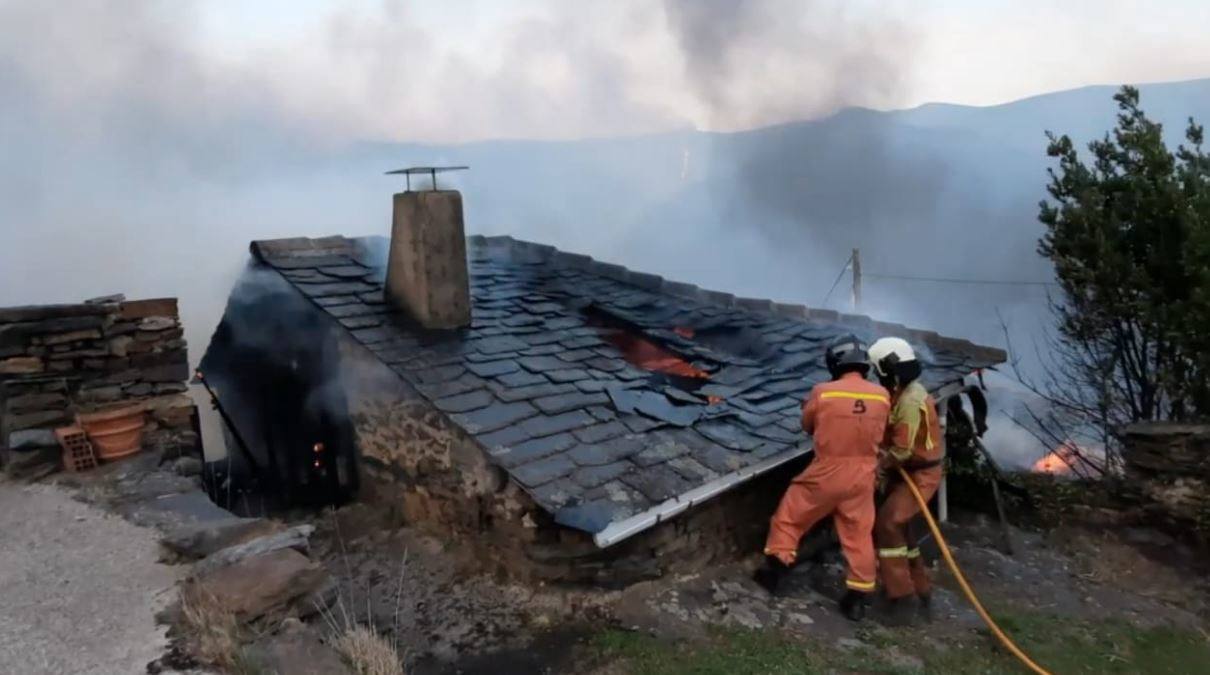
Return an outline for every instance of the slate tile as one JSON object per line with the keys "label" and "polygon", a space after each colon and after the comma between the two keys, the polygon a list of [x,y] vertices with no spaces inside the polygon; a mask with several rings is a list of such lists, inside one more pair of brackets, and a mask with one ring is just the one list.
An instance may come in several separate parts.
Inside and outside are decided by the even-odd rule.
{"label": "slate tile", "polygon": [[353,302],[332,306],[325,307],[325,311],[330,315],[337,319],[363,315],[369,315],[375,313],[376,309],[368,306],[360,302]]}
{"label": "slate tile", "polygon": [[357,297],[364,303],[368,305],[383,305],[387,302],[385,296],[382,290],[376,289],[377,290],[368,291],[363,293],[359,293]]}
{"label": "slate tile", "polygon": [[[455,380],[434,384],[416,384],[416,389],[429,399],[434,399],[457,395],[485,387],[485,382],[472,375],[467,374]],[[402,369],[402,373],[406,378],[411,372]],[[401,369],[396,365],[391,368],[399,373]]]}
{"label": "slate tile", "polygon": [[726,366],[720,370],[711,377],[711,382],[721,385],[728,386],[734,386],[751,379],[762,372],[762,368],[754,368],[738,366]]}
{"label": "slate tile", "polygon": [[721,475],[731,473],[740,469],[755,460],[747,453],[737,453],[717,445],[711,445],[705,448],[695,449],[692,455],[695,460]]}
{"label": "slate tile", "polygon": [[460,377],[466,372],[466,368],[460,365],[448,365],[417,370],[412,373],[413,376],[418,383],[425,384],[438,384],[451,381]]}
{"label": "slate tile", "polygon": [[579,380],[575,382],[575,386],[582,391],[588,393],[605,392],[607,388],[619,384],[615,381],[611,380],[593,379],[587,380]]}
{"label": "slate tile", "polygon": [[617,418],[617,414],[611,409],[602,405],[600,406],[592,406],[587,409],[589,413],[598,420],[604,422],[611,421]]}
{"label": "slate tile", "polygon": [[699,462],[690,456],[683,456],[672,459],[667,462],[668,466],[685,478],[696,485],[701,485],[720,476],[719,472],[712,469]]}
{"label": "slate tile", "polygon": [[527,487],[533,488],[563,477],[569,474],[576,469],[576,465],[569,459],[559,454],[546,459],[540,460],[519,466],[511,470],[512,476]]}
{"label": "slate tile", "polygon": [[648,378],[653,375],[649,372],[633,367],[628,366],[626,369],[618,371],[612,374],[613,377],[624,380],[631,381]]}
{"label": "slate tile", "polygon": [[561,312],[565,309],[563,305],[552,302],[540,302],[527,305],[528,310],[532,313],[539,314]]}
{"label": "slate tile", "polygon": [[537,333],[525,335],[523,339],[531,346],[541,346],[559,342],[567,337],[558,333]]}
{"label": "slate tile", "polygon": [[585,361],[586,365],[601,371],[610,373],[619,371],[627,368],[627,363],[624,359],[613,358],[597,357]]}
{"label": "slate tile", "polygon": [[589,428],[596,420],[584,411],[576,410],[551,416],[541,415],[528,420],[524,423],[523,427],[530,437],[537,438],[569,431],[574,431],[578,439],[584,442],[596,442],[594,441],[586,441],[578,436],[580,432]]}
{"label": "slate tile", "polygon": [[508,403],[495,402],[487,407],[471,412],[453,415],[452,419],[471,433],[476,435],[497,430],[539,414],[535,407],[523,401]]}
{"label": "slate tile", "polygon": [[559,341],[565,348],[573,350],[599,346],[605,343],[600,338],[593,336],[582,336],[569,339]]}
{"label": "slate tile", "polygon": [[523,314],[519,314],[502,319],[501,323],[506,326],[513,327],[530,326],[544,323],[544,318],[535,316]]}
{"label": "slate tile", "polygon": [[491,393],[483,389],[479,389],[468,393],[436,399],[432,404],[440,410],[450,413],[462,413],[480,409],[492,404],[495,400]]}
{"label": "slate tile", "polygon": [[[612,422],[600,423],[580,429],[578,429],[573,432],[577,439],[584,443],[592,444],[602,442],[625,434],[629,431],[626,426],[616,421]],[[592,420],[593,418],[585,413],[583,413],[588,419]]]}
{"label": "slate tile", "polygon": [[481,377],[494,377],[516,372],[520,368],[514,360],[499,360],[497,361],[474,362],[466,361],[466,368],[471,372]]}
{"label": "slate tile", "polygon": [[628,472],[620,480],[638,491],[645,497],[653,502],[662,502],[696,487],[675,471],[664,465],[654,465],[639,471]]}
{"label": "slate tile", "polygon": [[509,426],[490,433],[476,435],[476,439],[499,463],[504,464],[499,458],[506,457],[516,445],[523,443],[530,438],[519,424]]}
{"label": "slate tile", "polygon": [[581,369],[563,369],[559,370],[553,370],[547,371],[543,374],[552,381],[556,383],[569,383],[590,378],[588,371]]}
{"label": "slate tile", "polygon": [[521,352],[522,356],[546,356],[564,354],[567,350],[557,343],[555,344],[549,344],[532,347]]}
{"label": "slate tile", "polygon": [[577,362],[597,356],[596,352],[588,349],[568,350],[560,349],[557,355],[560,359],[570,362]]}
{"label": "slate tile", "polygon": [[704,406],[675,405],[662,394],[646,391],[643,392],[636,405],[637,412],[664,423],[684,427],[690,426],[700,418],[704,411]]}
{"label": "slate tile", "polygon": [[765,441],[743,431],[736,424],[723,420],[715,420],[697,423],[693,428],[699,433],[711,440],[730,449],[740,451],[750,451]]}
{"label": "slate tile", "polygon": [[606,402],[609,398],[603,394],[586,394],[577,392],[560,395],[549,396],[533,399],[532,403],[538,407],[545,414],[555,414],[577,409],[585,409],[591,406],[598,405]]}
{"label": "slate tile", "polygon": [[569,478],[583,488],[594,488],[622,476],[633,469],[633,465],[625,461],[620,461],[597,466],[589,466],[577,469]]}
{"label": "slate tile", "polygon": [[317,268],[319,272],[330,277],[345,279],[359,279],[369,274],[371,270],[360,265],[346,265],[342,266],[326,266]]}
{"label": "slate tile", "polygon": [[[507,402],[535,399],[541,397],[573,393],[577,391],[573,385],[565,384],[554,384],[547,382],[543,379],[541,384],[518,387],[511,387],[501,386],[494,381],[490,387],[497,397]],[[510,377],[506,375],[501,377]]]}
{"label": "slate tile", "polygon": [[495,378],[502,386],[512,388],[519,388],[537,385],[548,384],[549,382],[546,378],[538,374],[518,370],[515,372],[510,372]]}
{"label": "slate tile", "polygon": [[778,420],[775,424],[782,429],[792,432],[802,432],[801,415],[796,413],[792,415],[787,415]]}
{"label": "slate tile", "polygon": [[639,435],[630,435],[616,438],[602,443],[578,445],[567,452],[568,456],[580,466],[590,466],[608,464],[634,455],[644,449],[648,441]]}
{"label": "slate tile", "polygon": [[558,479],[528,490],[531,497],[540,505],[550,510],[559,509],[575,500],[577,495],[582,492],[583,488],[567,479]]}
{"label": "slate tile", "polygon": [[351,295],[337,295],[313,298],[313,301],[320,306],[327,308],[358,303],[358,297]]}
{"label": "slate tile", "polygon": [[769,441],[773,441],[785,444],[791,444],[806,440],[806,436],[801,430],[797,430],[797,433],[786,430],[776,424],[771,425],[767,425],[751,429],[750,433],[753,435]]}
{"label": "slate tile", "polygon": [[786,452],[793,450],[796,446],[792,444],[772,442],[766,442],[753,449],[750,454],[755,460],[762,460]]}
{"label": "slate tile", "polygon": [[385,326],[379,327],[375,327],[352,330],[351,334],[360,342],[367,345],[387,341],[397,334],[396,328]]}
{"label": "slate tile", "polygon": [[633,433],[642,433],[664,426],[664,423],[642,415],[636,414],[629,414],[619,416],[620,421]]}
{"label": "slate tile", "polygon": [[564,369],[567,367],[567,363],[560,359],[550,356],[532,356],[528,357],[520,357],[518,361],[522,368],[535,373],[542,373],[548,371]]}
{"label": "slate tile", "polygon": [[545,320],[544,327],[548,330],[554,331],[565,330],[580,327],[584,323],[580,320],[572,317],[558,317]]}
{"label": "slate tile", "polygon": [[[487,337],[474,340],[472,344],[473,348],[482,353],[490,355],[495,354],[500,354],[508,352],[518,352],[529,347],[526,343],[515,337],[501,335],[494,337]],[[486,330],[479,332],[486,335]]]}
{"label": "slate tile", "polygon": [[518,434],[528,434],[520,425],[515,425],[494,433],[500,434],[515,428],[514,436],[510,438],[505,448],[501,448],[501,452],[495,454],[495,459],[502,467],[509,468],[557,454],[574,446],[578,443],[570,433],[561,433],[540,438],[529,438],[527,435],[525,440],[511,440]]}
{"label": "slate tile", "polygon": [[306,295],[313,298],[342,295],[354,295],[373,290],[374,286],[361,282],[332,282],[334,283],[300,284],[296,286]]}
{"label": "slate tile", "polygon": [[646,467],[663,463],[691,452],[690,446],[669,435],[658,439],[653,438],[641,451],[634,455],[631,459],[637,466]]}
{"label": "slate tile", "polygon": [[367,315],[362,316],[353,316],[337,319],[345,328],[352,329],[358,329],[378,326],[383,323],[381,316]]}

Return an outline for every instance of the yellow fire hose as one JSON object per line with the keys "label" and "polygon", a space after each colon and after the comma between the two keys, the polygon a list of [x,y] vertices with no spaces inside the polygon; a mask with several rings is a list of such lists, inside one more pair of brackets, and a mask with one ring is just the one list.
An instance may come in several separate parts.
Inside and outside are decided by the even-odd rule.
{"label": "yellow fire hose", "polygon": [[984,608],[957,564],[925,500],[910,476],[902,467],[898,467],[899,472],[918,503],[930,530],[935,539],[948,566],[957,580],[965,595],[984,622],[1004,647],[1033,672],[1039,675],[1052,675],[1033,661],[1003,632]]}

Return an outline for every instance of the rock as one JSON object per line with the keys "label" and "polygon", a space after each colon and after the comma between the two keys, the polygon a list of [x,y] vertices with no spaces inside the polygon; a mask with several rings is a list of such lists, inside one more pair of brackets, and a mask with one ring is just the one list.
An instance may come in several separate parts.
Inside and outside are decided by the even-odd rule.
{"label": "rock", "polygon": [[216,552],[274,532],[281,531],[282,526],[275,522],[263,519],[256,519],[232,517],[223,520],[183,524],[171,529],[160,541],[161,545],[178,555],[195,559],[203,558]]}
{"label": "rock", "polygon": [[261,672],[297,675],[348,675],[352,673],[337,652],[321,642],[320,637],[316,632],[304,629],[295,629],[286,631],[265,641],[252,645],[249,649],[252,660],[260,666]]}
{"label": "rock", "polygon": [[6,426],[11,431],[16,431],[30,429],[36,427],[43,427],[61,424],[69,420],[66,411],[60,410],[49,410],[6,416]]}
{"label": "rock", "polygon": [[121,293],[107,295],[91,298],[84,301],[84,304],[89,305],[115,305],[123,302],[126,300],[126,296]]}
{"label": "rock", "polygon": [[835,644],[839,649],[852,651],[864,649],[869,645],[860,640],[853,638],[842,637],[837,640]]}
{"label": "rock", "polygon": [[163,383],[155,384],[153,388],[155,394],[159,395],[170,394],[184,393],[188,391],[188,386],[182,382],[173,382],[171,383]]}
{"label": "rock", "polygon": [[145,383],[136,383],[128,386],[124,388],[124,392],[127,396],[138,397],[146,396],[152,393],[153,388],[151,384]]}
{"label": "rock", "polygon": [[177,323],[176,319],[166,316],[148,316],[140,320],[138,325],[139,331],[157,332],[177,327]]}
{"label": "rock", "polygon": [[58,393],[32,393],[8,398],[6,405],[9,412],[16,413],[23,413],[39,411],[44,411],[51,408],[65,408],[67,404],[65,396]]}
{"label": "rock", "polygon": [[110,308],[94,305],[75,304],[71,305],[44,305],[11,307],[0,309],[0,323],[32,322],[69,317],[94,316],[100,316],[110,313]]}
{"label": "rock", "polygon": [[16,431],[9,434],[7,446],[11,451],[28,451],[45,448],[59,448],[59,444],[52,430],[48,429],[28,429],[20,431]]}
{"label": "rock", "polygon": [[113,385],[83,390],[77,395],[77,401],[81,403],[106,403],[116,401],[122,398],[122,388],[117,385]]}
{"label": "rock", "polygon": [[179,316],[177,298],[157,298],[124,302],[119,311],[120,318],[124,320],[135,320],[154,316],[169,317]]}
{"label": "rock", "polygon": [[205,575],[217,569],[236,564],[243,560],[280,550],[291,549],[305,553],[309,548],[309,537],[315,531],[312,525],[299,525],[282,531],[261,536],[217,551],[207,556],[195,565],[192,572],[196,576]]}
{"label": "rock", "polygon": [[56,345],[82,341],[99,339],[101,335],[100,331],[96,329],[88,329],[50,335],[42,338],[42,343],[46,345]]}
{"label": "rock", "polygon": [[203,465],[202,461],[196,457],[184,456],[174,460],[173,467],[174,472],[181,476],[194,476],[202,474]]}
{"label": "rock", "polygon": [[120,335],[109,340],[109,352],[113,355],[119,357],[127,357],[129,354],[129,349],[135,340],[127,335]]}
{"label": "rock", "polygon": [[33,357],[13,357],[4,360],[0,360],[0,374],[10,375],[33,374],[44,372],[44,364],[41,358]]}
{"label": "rock", "polygon": [[182,382],[188,379],[190,375],[189,367],[187,361],[175,364],[144,369],[142,375],[144,380],[154,383],[175,382]]}
{"label": "rock", "polygon": [[210,594],[224,607],[232,611],[240,620],[249,621],[268,615],[289,612],[297,600],[307,597],[320,587],[326,578],[326,572],[323,567],[295,550],[286,548],[247,558],[210,571],[188,583]]}
{"label": "rock", "polygon": [[8,453],[6,463],[4,467],[6,474],[13,478],[35,480],[46,476],[59,470],[62,462],[61,452],[57,446],[53,448],[39,448],[27,451]]}

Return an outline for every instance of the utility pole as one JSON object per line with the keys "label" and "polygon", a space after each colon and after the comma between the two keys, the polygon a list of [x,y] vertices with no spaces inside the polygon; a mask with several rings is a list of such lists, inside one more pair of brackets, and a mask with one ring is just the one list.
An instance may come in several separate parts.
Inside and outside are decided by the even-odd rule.
{"label": "utility pole", "polygon": [[852,284],[852,299],[854,312],[859,312],[861,303],[862,293],[862,277],[860,256],[860,252],[858,248],[853,248],[851,256]]}

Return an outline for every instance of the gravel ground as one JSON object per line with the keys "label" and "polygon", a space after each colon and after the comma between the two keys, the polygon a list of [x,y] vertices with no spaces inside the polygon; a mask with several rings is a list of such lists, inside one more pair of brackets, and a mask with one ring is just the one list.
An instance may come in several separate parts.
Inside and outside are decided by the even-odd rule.
{"label": "gravel ground", "polygon": [[156,563],[159,553],[156,533],[73,499],[68,491],[51,485],[22,485],[0,481],[0,619],[0,672],[29,674],[58,673],[132,675],[146,672],[146,664],[162,654],[167,644],[162,627],[156,625],[153,614],[170,601],[179,569]]}

